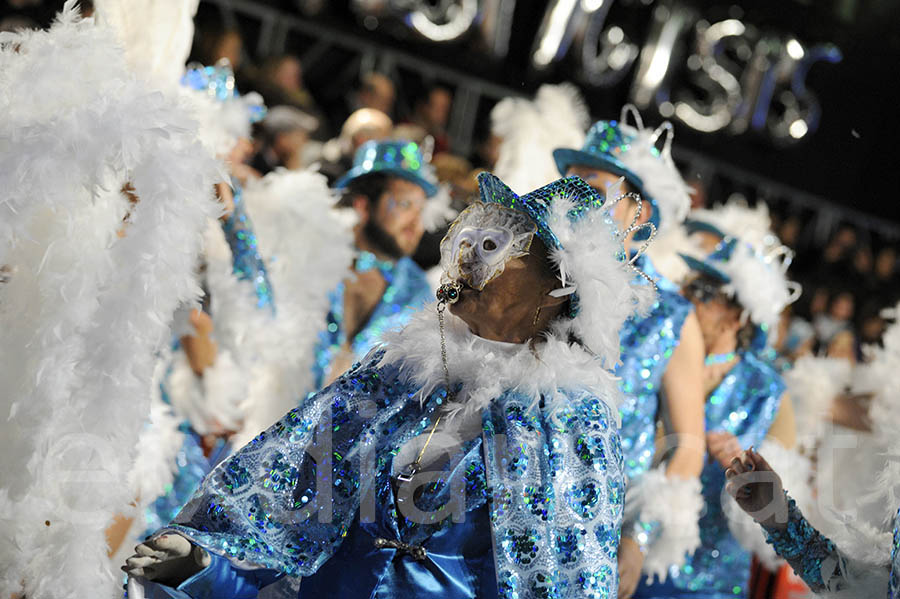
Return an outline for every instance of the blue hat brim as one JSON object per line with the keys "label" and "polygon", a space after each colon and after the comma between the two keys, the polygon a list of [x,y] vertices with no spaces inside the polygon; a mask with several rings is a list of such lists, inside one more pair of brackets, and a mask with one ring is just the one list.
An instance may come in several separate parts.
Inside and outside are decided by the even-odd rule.
{"label": "blue hat brim", "polygon": [[710,233],[723,239],[728,236],[720,229],[714,225],[710,224],[710,223],[698,220],[686,219],[683,224],[687,233],[692,234],[698,232],[705,232]]}
{"label": "blue hat brim", "polygon": [[[646,192],[642,180],[622,163],[616,160],[599,157],[593,154],[579,150],[564,148],[558,148],[553,151],[553,158],[561,175],[566,176],[569,168],[575,165],[581,165],[606,171],[622,177],[637,190],[641,197],[642,201],[648,201],[653,209],[649,221],[658,230],[660,226],[660,212],[656,200]],[[644,241],[649,238],[650,232],[646,230],[639,230],[633,238],[637,241]]]}
{"label": "blue hat brim", "polygon": [[730,277],[718,269],[705,262],[684,254],[680,253],[678,254],[691,270],[707,275],[719,280],[723,283],[731,283],[731,278]]}
{"label": "blue hat brim", "polygon": [[334,187],[337,189],[345,189],[352,181],[368,175],[381,174],[402,178],[420,186],[425,192],[427,197],[432,197],[437,193],[438,187],[424,178],[414,173],[398,168],[393,167],[375,168],[367,169],[360,166],[356,166],[351,169],[335,182]]}

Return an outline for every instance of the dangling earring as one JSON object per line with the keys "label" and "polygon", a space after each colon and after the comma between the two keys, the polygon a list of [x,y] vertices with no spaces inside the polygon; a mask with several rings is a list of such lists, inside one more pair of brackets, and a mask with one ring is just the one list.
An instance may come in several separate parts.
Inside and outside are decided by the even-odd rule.
{"label": "dangling earring", "polygon": [[537,326],[541,311],[541,306],[538,306],[534,316],[533,323],[532,322],[533,328]]}

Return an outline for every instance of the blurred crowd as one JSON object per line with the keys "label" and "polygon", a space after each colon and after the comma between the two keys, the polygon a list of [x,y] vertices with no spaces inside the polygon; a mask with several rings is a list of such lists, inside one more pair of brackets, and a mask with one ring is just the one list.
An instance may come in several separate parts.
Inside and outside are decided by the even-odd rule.
{"label": "blurred crowd", "polygon": [[[300,58],[289,54],[270,57],[257,64],[249,63],[240,32],[235,29],[202,30],[192,58],[206,65],[226,58],[235,68],[238,89],[259,91],[270,109],[265,119],[256,125],[253,144],[241,170],[247,177],[261,176],[278,167],[297,169],[316,163],[332,182],[350,167],[355,149],[371,139],[408,139],[419,143],[430,156],[440,182],[449,184],[456,209],[465,205],[477,190],[476,175],[483,170],[492,170],[497,160],[500,139],[486,128],[478,138],[471,153],[464,155],[455,149],[447,131],[453,103],[452,90],[437,83],[400,96],[395,80],[384,74],[372,71],[361,75],[355,85],[340,102],[320,103],[315,90],[306,88]],[[816,220],[800,214],[771,211],[773,229],[783,243],[797,252],[790,269],[791,277],[803,285],[803,296],[785,313],[778,351],[793,358],[813,354],[861,361],[863,345],[877,343],[887,324],[882,312],[900,299],[900,285],[897,278],[897,240],[874,238],[869,231],[849,223],[838,223],[822,246]],[[442,231],[426,234],[415,259],[424,269],[436,265]],[[708,207],[723,200],[706,192],[703,182],[695,178],[695,208]]]}

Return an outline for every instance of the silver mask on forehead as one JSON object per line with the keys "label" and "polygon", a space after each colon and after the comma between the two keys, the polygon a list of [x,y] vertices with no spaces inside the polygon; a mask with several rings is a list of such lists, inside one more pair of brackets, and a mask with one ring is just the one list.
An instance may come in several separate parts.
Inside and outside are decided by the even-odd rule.
{"label": "silver mask on forehead", "polygon": [[524,213],[498,204],[475,202],[463,211],[454,222],[440,244],[441,256],[442,282],[462,282],[479,291],[504,271],[506,263],[513,258],[526,255],[529,251],[536,228],[534,222]]}

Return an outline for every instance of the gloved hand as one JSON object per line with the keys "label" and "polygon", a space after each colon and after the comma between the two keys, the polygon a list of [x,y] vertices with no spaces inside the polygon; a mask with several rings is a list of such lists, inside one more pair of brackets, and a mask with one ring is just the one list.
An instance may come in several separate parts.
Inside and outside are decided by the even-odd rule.
{"label": "gloved hand", "polygon": [[209,554],[201,548],[192,544],[187,538],[175,533],[168,533],[153,538],[135,547],[135,554],[126,560],[126,565],[121,568],[130,576],[142,577],[172,587],[176,587],[195,574],[207,567],[212,562]]}

